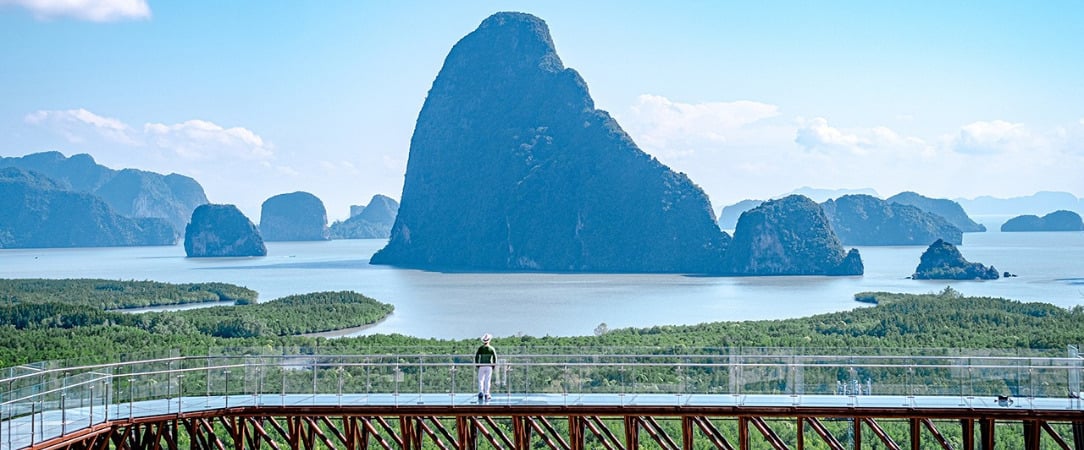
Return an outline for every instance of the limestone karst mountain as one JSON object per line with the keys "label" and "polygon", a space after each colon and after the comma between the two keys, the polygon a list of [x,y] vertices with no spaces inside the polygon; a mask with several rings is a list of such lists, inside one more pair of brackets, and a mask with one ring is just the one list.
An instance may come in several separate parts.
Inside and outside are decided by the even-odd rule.
{"label": "limestone karst mountain", "polygon": [[920,245],[925,246],[939,239],[955,244],[961,244],[963,240],[963,232],[941,216],[910,205],[890,202],[868,195],[846,195],[837,199],[824,202],[822,206],[836,234],[842,243],[849,245],[874,246],[897,245]]}
{"label": "limestone karst mountain", "polygon": [[986,226],[977,223],[969,217],[960,204],[952,200],[931,198],[914,192],[907,191],[895,195],[885,200],[888,202],[914,206],[924,211],[938,215],[942,217],[965,233],[974,232],[986,232]]}
{"label": "limestone karst mountain", "polygon": [[326,208],[321,200],[310,192],[298,192],[281,194],[270,197],[261,206],[260,231],[265,241],[312,241],[327,240],[329,237]]}
{"label": "limestone karst mountain", "polygon": [[1034,215],[1024,215],[1013,217],[1000,226],[1000,230],[1004,232],[1035,231],[1043,232],[1056,231],[1084,231],[1084,223],[1080,215],[1072,211],[1062,210],[1058,210],[1045,215],[1041,217]]}
{"label": "limestone karst mountain", "polygon": [[930,245],[923,253],[920,258],[920,262],[912,276],[913,279],[937,279],[960,280],[987,279],[998,279],[1000,276],[996,268],[975,262],[970,262],[964,258],[961,252],[952,244],[939,239]]}
{"label": "limestone karst mountain", "polygon": [[729,238],[715,224],[707,195],[685,175],[675,172],[638,148],[607,112],[596,109],[583,79],[573,70],[562,65],[544,21],[528,14],[505,12],[491,16],[452,48],[435,80],[418,117],[412,140],[399,212],[388,245],[372,257],[371,263],[445,270],[498,270],[625,272],[717,272]]}
{"label": "limestone karst mountain", "polygon": [[733,240],[727,252],[726,272],[735,275],[861,275],[865,271],[858,250],[845,251],[833,230],[821,206],[804,196],[793,195],[777,200],[768,201],[740,215]]}
{"label": "limestone karst mountain", "polygon": [[68,157],[56,151],[29,154],[21,157],[0,157],[0,167],[16,167],[41,173],[54,180],[64,189],[91,194],[99,197],[117,213],[128,218],[163,218],[174,227],[174,240],[180,236],[194,209],[198,206],[208,202],[202,186],[192,178],[176,174],[162,175],[157,173],[133,169],[115,170],[99,164],[88,154],[78,154]]}
{"label": "limestone karst mountain", "polygon": [[187,257],[229,257],[266,256],[267,250],[259,230],[235,205],[225,204],[207,204],[197,207],[194,211],[185,231],[184,247]]}
{"label": "limestone karst mountain", "polygon": [[351,206],[351,212],[361,210],[344,221],[336,221],[330,227],[330,235],[332,239],[357,239],[386,238],[390,237],[392,227],[395,221],[399,206],[398,202],[384,195],[375,194],[366,206]]}
{"label": "limestone karst mountain", "polygon": [[0,248],[39,248],[172,245],[176,243],[176,232],[168,222],[159,218],[129,218],[116,213],[112,208],[98,197],[88,193],[69,190],[66,185],[37,172],[12,167],[0,168]]}

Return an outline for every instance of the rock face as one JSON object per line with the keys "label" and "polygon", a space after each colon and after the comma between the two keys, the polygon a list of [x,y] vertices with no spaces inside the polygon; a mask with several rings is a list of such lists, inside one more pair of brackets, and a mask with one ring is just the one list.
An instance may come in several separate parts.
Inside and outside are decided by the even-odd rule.
{"label": "rock face", "polygon": [[368,205],[358,208],[362,210],[345,221],[337,221],[330,226],[331,239],[360,239],[381,238],[385,239],[389,237],[397,215],[399,204],[391,198],[378,194],[373,196]]}
{"label": "rock face", "polygon": [[927,248],[920,258],[920,263],[912,276],[913,279],[939,279],[962,280],[985,279],[999,279],[999,272],[992,266],[987,267],[979,263],[968,262],[953,244],[941,240],[937,240]]}
{"label": "rock face", "polygon": [[734,204],[723,207],[718,218],[718,223],[720,228],[726,230],[732,230],[736,228],[737,222],[741,214],[758,206],[764,202],[763,200],[757,200],[747,199]]}
{"label": "rock face", "polygon": [[265,256],[267,252],[264,242],[256,226],[234,205],[205,204],[196,208],[189,223],[186,228],[184,246],[188,257],[226,257]]}
{"label": "rock face", "polygon": [[169,223],[162,219],[152,218],[129,218],[118,214],[99,198],[87,193],[67,190],[64,185],[41,174],[12,167],[0,169],[0,248],[104,247],[111,246],[172,245],[176,243],[176,232]]}
{"label": "rock face", "polygon": [[820,205],[803,196],[793,195],[777,200],[768,201],[753,209],[742,214],[738,221],[734,237],[727,252],[726,264],[727,272],[737,275],[861,275],[864,269],[859,253],[855,248],[846,253],[839,240],[833,231]]}
{"label": "rock face", "polygon": [[832,227],[843,244],[850,245],[925,245],[938,239],[958,244],[962,243],[963,235],[961,231],[942,217],[922,210],[914,206],[892,203],[867,195],[847,195],[834,200],[828,200],[822,205]]}
{"label": "rock face", "polygon": [[498,12],[453,46],[423,105],[413,134],[399,211],[388,245],[372,257],[371,263],[442,270],[624,272],[717,272],[729,238],[717,228],[706,194],[683,174],[674,172],[639,149],[608,113],[595,109],[584,80],[557,57],[546,23],[532,15]]}
{"label": "rock face", "polygon": [[1063,210],[1059,210],[1040,217],[1033,215],[1024,215],[1015,217],[1002,224],[1000,230],[1004,232],[1043,231],[1084,231],[1084,222],[1079,214],[1071,211]]}
{"label": "rock face", "polygon": [[41,173],[53,179],[64,189],[97,195],[117,213],[130,218],[163,218],[174,227],[174,239],[179,237],[192,212],[198,206],[208,202],[201,185],[191,178],[175,174],[165,175],[133,169],[115,170],[97,164],[90,155],[78,154],[68,158],[58,152],[44,152],[13,158],[0,158],[0,167],[16,167]]}
{"label": "rock face", "polygon": [[965,233],[970,232],[986,232],[986,227],[973,221],[966,213],[959,203],[946,199],[936,199],[923,196],[913,192],[902,192],[887,199],[886,202],[914,206],[924,211],[940,216]]}
{"label": "rock face", "polygon": [[261,211],[260,232],[265,241],[310,241],[327,240],[329,236],[326,209],[321,200],[309,192],[295,192],[273,196],[262,204]]}

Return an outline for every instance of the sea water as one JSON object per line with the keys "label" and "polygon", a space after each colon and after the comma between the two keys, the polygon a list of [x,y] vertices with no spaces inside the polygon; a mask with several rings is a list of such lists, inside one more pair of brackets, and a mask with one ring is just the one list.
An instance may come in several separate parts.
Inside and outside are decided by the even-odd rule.
{"label": "sea water", "polygon": [[661,274],[445,273],[369,265],[370,256],[385,245],[386,240],[340,240],[320,242],[270,242],[266,258],[186,258],[182,246],[0,250],[0,278],[93,278],[174,282],[227,282],[258,291],[260,302],[306,292],[352,290],[395,306],[395,313],[378,325],[341,334],[398,333],[420,337],[453,338],[475,337],[487,332],[500,336],[523,334],[537,336],[589,335],[603,322],[611,329],[710,322],[794,318],[869,306],[854,301],[854,293],[869,291],[920,293],[938,292],[949,286],[963,294],[1045,302],[1068,308],[1084,303],[1084,232],[1034,233],[965,233],[963,257],[1019,276],[989,281],[924,281],[908,279],[919,262],[924,246],[859,247],[865,266],[865,275],[852,277],[710,277]]}

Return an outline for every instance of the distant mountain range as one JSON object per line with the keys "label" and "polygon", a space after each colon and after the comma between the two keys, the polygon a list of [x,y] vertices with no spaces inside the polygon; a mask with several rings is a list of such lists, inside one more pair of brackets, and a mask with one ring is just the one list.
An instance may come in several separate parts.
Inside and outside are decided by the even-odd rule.
{"label": "distant mountain range", "polygon": [[982,215],[1000,215],[1005,216],[1028,215],[1043,215],[1060,210],[1073,211],[1079,213],[1084,213],[1084,199],[1067,192],[1042,191],[1032,195],[1008,198],[997,198],[989,196],[982,196],[972,199],[955,199],[971,216]]}
{"label": "distant mountain range", "polygon": [[171,245],[177,241],[176,230],[162,218],[129,218],[118,214],[100,198],[89,193],[70,190],[59,183],[39,173],[12,167],[0,168],[0,248],[36,248]]}
{"label": "distant mountain range", "polygon": [[0,167],[14,167],[42,174],[56,182],[58,188],[92,195],[101,199],[116,213],[128,218],[160,218],[172,225],[175,235],[179,238],[195,207],[208,202],[202,186],[192,178],[176,174],[162,175],[157,173],[133,169],[116,170],[100,165],[88,154],[78,154],[68,158],[58,151],[31,154],[21,157],[0,157]]}
{"label": "distant mountain range", "polygon": [[[990,216],[1043,215],[1060,210],[1072,211],[1084,214],[1084,198],[1079,198],[1068,192],[1039,192],[1033,195],[1009,198],[999,198],[984,196],[973,199],[957,199],[953,200],[928,198],[912,192],[904,192],[888,198],[887,201],[915,206],[927,211],[940,215],[965,232],[976,232],[985,231],[986,227],[975,222],[971,217]],[[722,208],[718,221],[720,228],[725,230],[734,228],[742,212],[749,210],[763,202],[762,200],[743,200]],[[844,192],[873,192],[873,189],[848,189],[834,190],[803,187],[792,192],[805,192],[822,197],[835,198],[842,197]]]}

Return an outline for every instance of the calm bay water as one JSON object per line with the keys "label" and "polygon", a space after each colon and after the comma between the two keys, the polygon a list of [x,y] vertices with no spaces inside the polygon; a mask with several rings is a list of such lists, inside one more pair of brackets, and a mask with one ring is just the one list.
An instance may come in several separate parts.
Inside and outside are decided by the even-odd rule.
{"label": "calm bay water", "polygon": [[678,275],[598,274],[451,274],[368,265],[369,257],[384,245],[385,240],[346,240],[322,242],[268,242],[268,257],[187,259],[182,246],[156,247],[0,250],[0,278],[95,278],[176,282],[228,282],[257,290],[262,301],[297,293],[331,290],[353,290],[396,306],[395,313],[384,322],[356,333],[399,333],[421,337],[454,338],[474,337],[486,332],[501,336],[521,333],[538,336],[588,335],[602,322],[613,328],[726,321],[792,318],[865,307],[852,299],[855,292],[878,291],[919,293],[936,292],[950,286],[964,294],[1046,302],[1066,307],[1084,304],[1084,233],[967,233],[960,249],[965,257],[1020,276],[1001,280],[956,282],[908,280],[925,247],[859,247],[867,270],[862,277],[694,277]]}

